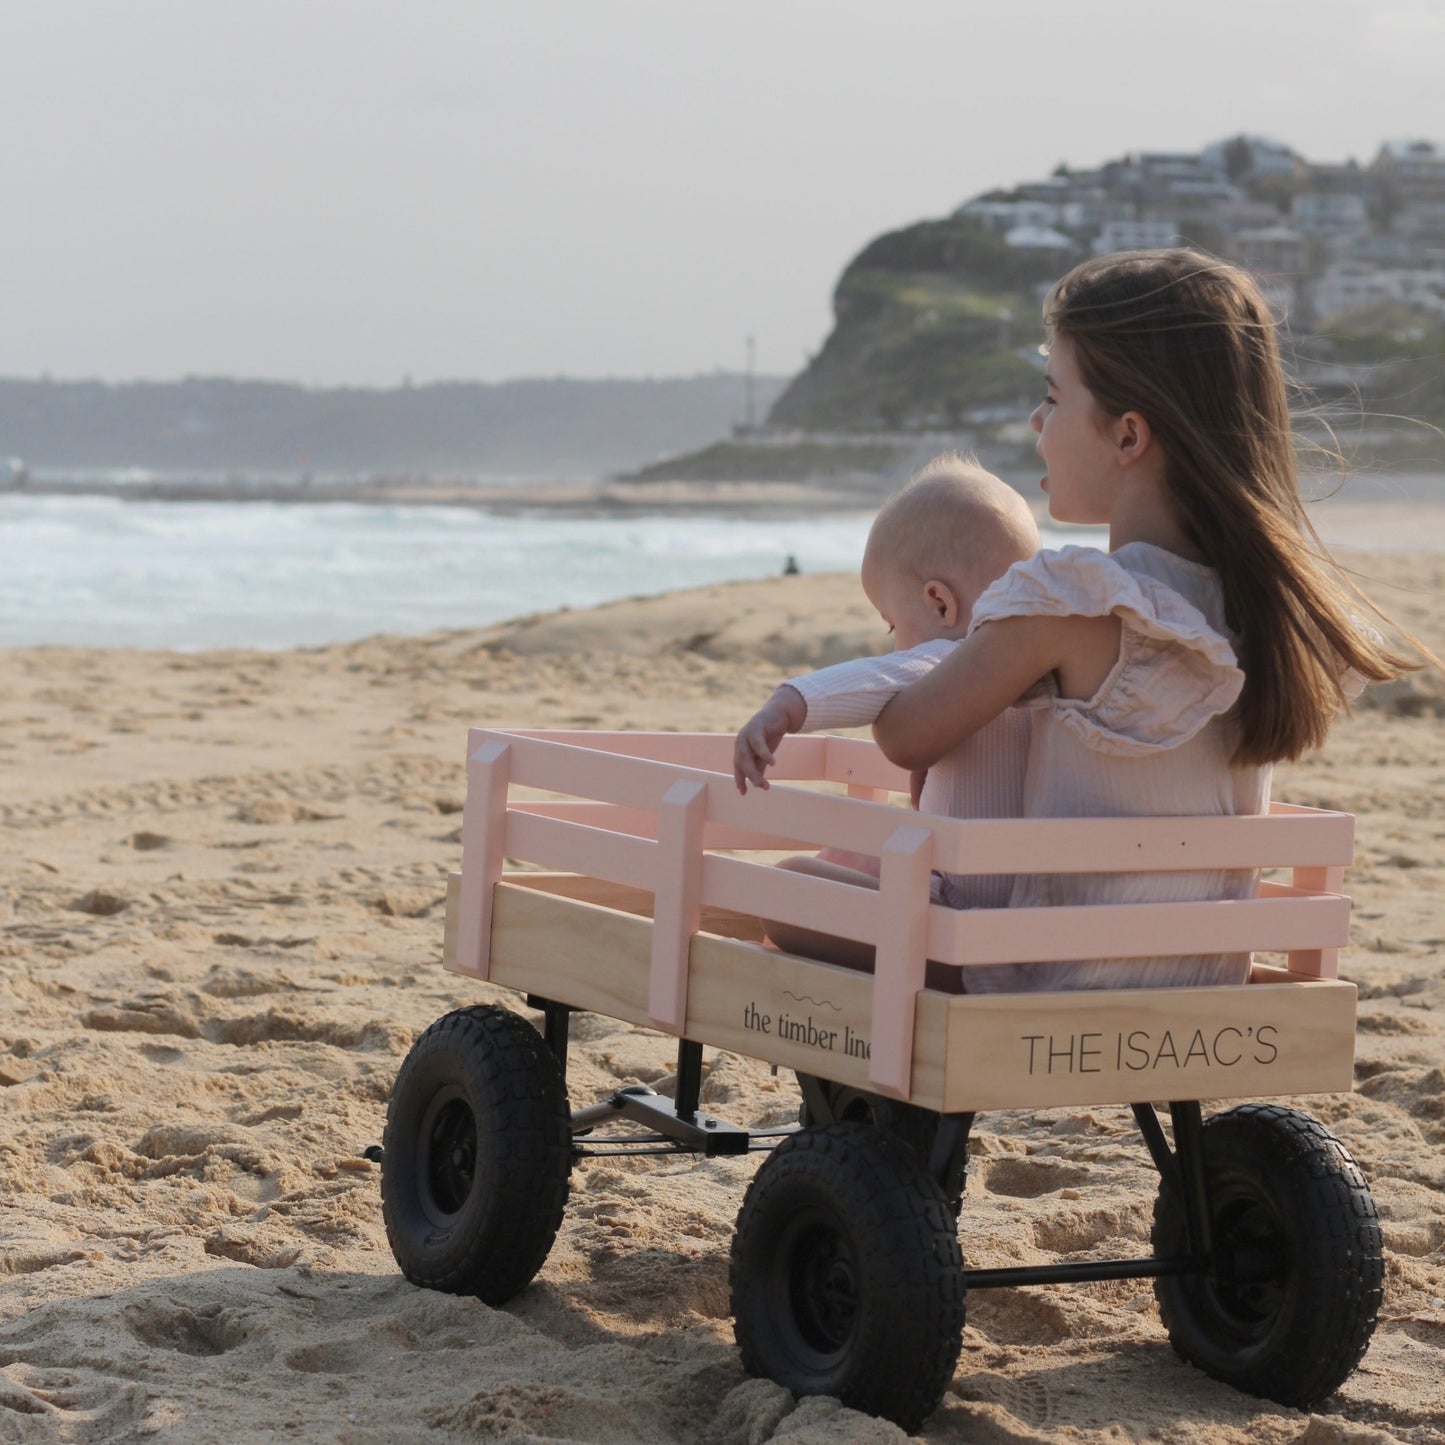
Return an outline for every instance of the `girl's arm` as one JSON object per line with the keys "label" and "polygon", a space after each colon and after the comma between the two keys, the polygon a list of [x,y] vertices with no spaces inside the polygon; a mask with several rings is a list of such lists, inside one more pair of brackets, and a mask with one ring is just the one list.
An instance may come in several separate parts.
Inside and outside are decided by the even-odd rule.
{"label": "girl's arm", "polygon": [[908,769],[927,768],[984,726],[1051,672],[1056,674],[1060,696],[1090,698],[1097,692],[1118,659],[1122,625],[1117,617],[1024,616],[996,619],[980,626],[926,677],[904,689],[883,709],[872,729],[882,751],[893,763]]}

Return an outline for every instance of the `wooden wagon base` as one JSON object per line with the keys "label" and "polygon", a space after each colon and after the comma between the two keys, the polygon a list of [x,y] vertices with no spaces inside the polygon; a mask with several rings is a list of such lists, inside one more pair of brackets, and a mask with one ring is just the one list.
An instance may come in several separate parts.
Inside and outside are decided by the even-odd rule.
{"label": "wooden wagon base", "polygon": [[[917,994],[909,1103],[946,1113],[1169,1100],[1249,1098],[1350,1090],[1353,1072],[1354,984],[1255,964],[1248,986],[993,995]],[[868,975],[764,947],[757,919],[714,907],[705,911],[690,946],[685,1039],[868,1090],[873,981]],[[588,876],[554,873],[513,873],[494,888],[490,982],[565,1005],[648,1027],[653,894]],[[454,874],[449,887],[446,960],[453,963],[460,878]]]}

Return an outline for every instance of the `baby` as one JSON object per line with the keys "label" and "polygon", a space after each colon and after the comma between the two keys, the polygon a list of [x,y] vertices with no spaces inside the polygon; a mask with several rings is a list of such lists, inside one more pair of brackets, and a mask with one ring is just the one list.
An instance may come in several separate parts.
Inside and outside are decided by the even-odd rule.
{"label": "baby", "polygon": [[[1022,496],[971,460],[951,453],[933,461],[879,512],[868,537],[860,575],[864,591],[893,634],[897,651],[838,664],[785,682],[736,735],[734,761],[736,786],[767,788],[766,770],[786,733],[869,725],[896,693],[931,670],[967,632],[974,604],[983,591],[1013,564],[1035,555],[1041,543],[1032,514]],[[959,818],[1021,817],[1030,725],[1024,710],[1009,708],[930,769],[917,802],[920,810]],[[1004,875],[937,876],[934,899],[955,908],[1007,906],[1012,880]],[[769,924],[769,935],[781,948],[871,968],[872,948]],[[840,881],[877,887],[877,860],[827,850],[820,856],[788,859],[781,866]]]}

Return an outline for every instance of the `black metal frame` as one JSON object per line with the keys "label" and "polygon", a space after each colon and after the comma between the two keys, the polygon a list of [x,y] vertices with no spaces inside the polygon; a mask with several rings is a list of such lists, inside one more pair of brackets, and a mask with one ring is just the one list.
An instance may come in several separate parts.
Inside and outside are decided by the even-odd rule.
{"label": "black metal frame", "polygon": [[[1203,1150],[1202,1115],[1198,1101],[1176,1101],[1168,1104],[1174,1138],[1172,1150],[1153,1104],[1132,1104],[1132,1113],[1164,1186],[1180,1193],[1186,1229],[1187,1253],[1173,1258],[1149,1257],[989,1269],[964,1269],[964,1283],[970,1289],[1174,1276],[1212,1272],[1213,1248]],[[620,1154],[695,1153],[710,1157],[741,1154],[771,1144],[794,1129],[751,1131],[729,1124],[699,1109],[702,1044],[680,1038],[674,1098],[642,1085],[624,1087],[596,1104],[572,1112],[574,1154],[578,1157],[614,1156]],[[969,1135],[976,1115],[970,1113],[942,1114],[927,1167],[950,1198],[961,1193],[967,1167]],[[565,1080],[571,1007],[531,995],[526,1001],[544,1014],[543,1036]],[[648,1130],[648,1136],[582,1142],[600,1123],[623,1118]],[[834,1120],[827,1098],[815,1078],[800,1079],[810,1118],[824,1124]]]}

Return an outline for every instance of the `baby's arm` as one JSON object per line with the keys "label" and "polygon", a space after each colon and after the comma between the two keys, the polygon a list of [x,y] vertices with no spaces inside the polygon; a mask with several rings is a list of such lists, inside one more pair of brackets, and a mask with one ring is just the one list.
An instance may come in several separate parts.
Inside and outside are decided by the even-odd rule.
{"label": "baby's arm", "polygon": [[957,645],[952,639],[938,639],[909,650],[852,660],[797,677],[782,685],[738,733],[735,742],[735,780],[740,791],[745,793],[748,783],[767,789],[766,768],[773,764],[777,745],[787,733],[864,725],[873,721],[882,708],[902,690],[929,673]]}

